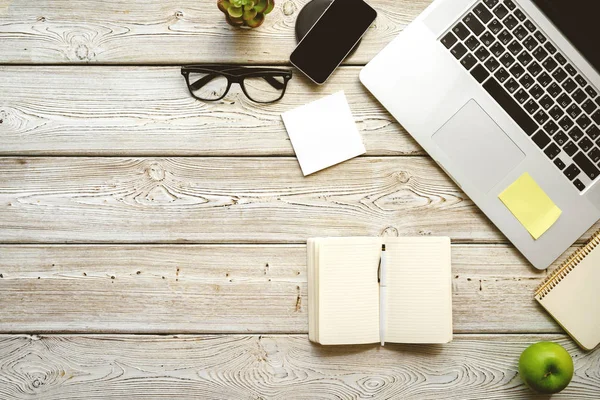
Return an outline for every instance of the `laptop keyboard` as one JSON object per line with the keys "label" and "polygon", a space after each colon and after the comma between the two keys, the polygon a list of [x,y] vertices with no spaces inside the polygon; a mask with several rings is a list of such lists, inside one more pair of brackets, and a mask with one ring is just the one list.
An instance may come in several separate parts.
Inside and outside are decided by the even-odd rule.
{"label": "laptop keyboard", "polygon": [[462,19],[456,22],[440,41],[460,63],[483,87],[573,184],[581,192],[600,175],[600,97],[597,91],[547,37],[512,0],[483,0],[476,3]]}

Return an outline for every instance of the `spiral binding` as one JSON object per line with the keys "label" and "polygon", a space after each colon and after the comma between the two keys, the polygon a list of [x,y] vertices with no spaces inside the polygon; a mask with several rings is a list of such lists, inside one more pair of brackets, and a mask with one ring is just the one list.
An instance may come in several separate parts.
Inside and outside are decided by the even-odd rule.
{"label": "spiral binding", "polygon": [[535,295],[540,300],[550,293],[555,286],[561,281],[586,257],[596,246],[600,245],[600,229],[593,234],[591,239],[582,247],[576,251],[558,268],[554,271],[536,288]]}

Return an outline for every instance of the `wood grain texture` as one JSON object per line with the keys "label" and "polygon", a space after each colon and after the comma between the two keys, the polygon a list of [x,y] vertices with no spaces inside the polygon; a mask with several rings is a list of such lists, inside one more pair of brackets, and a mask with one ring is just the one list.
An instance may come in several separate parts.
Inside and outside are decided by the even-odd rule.
{"label": "wood grain texture", "polygon": [[[260,28],[251,31],[230,27],[216,6],[216,0],[150,0],[133,2],[125,0],[39,0],[34,2],[25,0],[0,0],[0,63],[112,63],[171,64],[216,62],[279,63],[287,61],[296,44],[294,33],[294,23],[300,10],[309,0],[278,0],[275,8]],[[348,59],[348,63],[366,63],[389,42],[431,2],[427,0],[373,0],[369,3],[378,11],[378,17],[355,54]]]}
{"label": "wood grain texture", "polygon": [[43,157],[21,158],[4,157],[0,161],[0,242],[11,243],[187,243],[304,243],[308,237],[354,235],[375,236],[385,234],[418,235],[445,235],[462,242],[505,242],[504,238],[471,202],[430,159],[421,157],[358,158],[304,178],[295,158],[49,158]]}
{"label": "wood grain texture", "polygon": [[[176,245],[100,245],[5,245],[0,247],[0,332],[184,333],[307,333],[307,299],[306,250],[304,245]],[[533,299],[533,290],[547,274],[530,266],[514,248],[502,245],[453,245],[452,254],[453,316],[455,333],[554,333],[563,331]]]}
{"label": "wood grain texture", "polygon": [[114,398],[145,399],[188,398],[217,399],[382,399],[455,400],[504,398],[519,399],[548,398],[534,396],[521,380],[517,368],[519,354],[532,342],[539,340],[552,340],[564,345],[574,359],[575,373],[570,386],[551,399],[597,399],[600,392],[600,351],[584,353],[564,336],[511,336],[477,335],[458,336],[451,344],[434,346],[413,345],[359,346],[336,346],[324,347],[312,344],[303,336],[154,336],[0,336],[0,399],[110,399]]}
{"label": "wood grain texture", "polygon": [[505,243],[506,239],[440,169],[429,158],[413,157],[357,158],[304,178],[295,158],[55,158],[37,157],[23,158],[0,157],[0,242],[13,243],[304,243],[309,236],[375,236],[387,234],[448,236],[458,243]]}
{"label": "wood grain texture", "polygon": [[[437,235],[450,237],[457,243],[505,243],[506,239],[479,210],[428,157],[360,157],[304,178],[294,158],[52,158],[40,157],[21,158],[3,157],[0,163],[0,242],[9,243],[282,243],[304,243],[308,237],[319,236]],[[600,225],[596,224],[580,240],[585,240]]]}
{"label": "wood grain texture", "polygon": [[167,67],[154,68],[130,67],[5,67],[0,67],[0,86],[2,93],[0,100],[0,155],[22,154],[49,155],[239,155],[243,156],[280,155],[293,156],[294,153],[281,118],[281,113],[341,90],[345,92],[369,155],[406,155],[425,154],[416,143],[367,91],[358,80],[360,67],[345,67],[338,70],[327,86],[317,86],[311,83],[298,72],[290,82],[285,96],[279,103],[263,105],[250,102],[235,84],[224,100],[214,103],[205,103],[191,98],[179,68]]}
{"label": "wood grain texture", "polygon": [[[286,64],[294,45],[293,24],[305,0],[277,0],[277,8],[257,31],[240,31],[228,26],[212,0],[0,0],[0,203],[0,334],[0,395],[3,399],[151,399],[174,398],[233,399],[426,399],[534,398],[519,380],[516,367],[519,353],[533,341],[557,340],[575,357],[575,378],[567,390],[553,399],[598,399],[600,391],[600,351],[582,353],[530,296],[545,272],[533,269],[436,165],[358,82],[359,65],[364,65],[429,4],[431,0],[369,0],[380,13],[358,50],[324,87],[316,87],[296,73],[282,102],[266,106],[254,105],[235,89],[221,102],[206,105],[189,97],[178,67],[140,67],[119,65],[176,65],[196,63]],[[458,244],[453,245],[453,307],[455,342],[442,346],[403,345],[320,347],[307,341],[306,246],[299,244],[316,235],[450,235]],[[345,91],[369,155],[306,178],[302,177],[279,114],[341,89]]]}

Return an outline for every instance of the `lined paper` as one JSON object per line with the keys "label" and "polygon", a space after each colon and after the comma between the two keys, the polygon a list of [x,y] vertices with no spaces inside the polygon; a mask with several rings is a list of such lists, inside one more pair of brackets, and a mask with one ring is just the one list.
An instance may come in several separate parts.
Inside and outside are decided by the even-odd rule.
{"label": "lined paper", "polygon": [[582,347],[587,350],[595,348],[600,342],[600,292],[599,288],[600,280],[600,250],[597,248],[592,251],[577,265],[542,299],[538,300],[543,306],[576,341]]}
{"label": "lined paper", "polygon": [[309,316],[309,340],[324,344],[359,344],[379,342],[380,295],[378,273],[382,245],[386,244],[387,270],[386,327],[385,342],[410,343],[446,343],[452,340],[451,256],[449,238],[420,237],[416,238],[376,238],[354,237],[350,238],[317,238],[308,240]]}
{"label": "lined paper", "polygon": [[386,247],[388,264],[387,273],[387,314],[386,341],[404,343],[446,343],[452,340],[451,266],[450,244],[448,238],[402,238],[392,239],[386,238]]}
{"label": "lined paper", "polygon": [[377,277],[381,245],[381,238],[328,238],[320,240],[318,260],[319,282],[318,288],[319,310],[318,326],[319,332],[319,343],[324,344],[354,344],[373,343],[379,341],[379,288]]}

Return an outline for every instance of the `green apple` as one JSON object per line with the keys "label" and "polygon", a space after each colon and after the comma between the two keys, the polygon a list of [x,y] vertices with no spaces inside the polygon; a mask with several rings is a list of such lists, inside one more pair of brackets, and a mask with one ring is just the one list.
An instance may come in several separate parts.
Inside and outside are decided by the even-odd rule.
{"label": "green apple", "polygon": [[521,355],[519,361],[519,373],[522,379],[530,388],[539,393],[548,394],[557,393],[564,389],[570,382],[573,376],[574,368],[572,359],[568,352],[559,344],[551,342],[539,342],[529,346]]}

